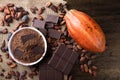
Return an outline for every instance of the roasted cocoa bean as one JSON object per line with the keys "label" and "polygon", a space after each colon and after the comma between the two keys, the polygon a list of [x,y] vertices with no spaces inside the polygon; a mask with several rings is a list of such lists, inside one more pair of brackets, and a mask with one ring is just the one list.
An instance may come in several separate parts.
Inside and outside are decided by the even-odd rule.
{"label": "roasted cocoa bean", "polygon": [[48,2],[44,5],[47,7],[50,7],[52,4],[52,2]]}
{"label": "roasted cocoa bean", "polygon": [[85,72],[88,72],[89,71],[88,66],[87,64],[84,64],[84,68]]}
{"label": "roasted cocoa bean", "polygon": [[16,63],[12,63],[10,66],[10,68],[14,68],[18,66],[17,65]]}
{"label": "roasted cocoa bean", "polygon": [[46,7],[43,7],[39,9],[38,14],[39,15],[40,15],[44,12],[45,8]]}

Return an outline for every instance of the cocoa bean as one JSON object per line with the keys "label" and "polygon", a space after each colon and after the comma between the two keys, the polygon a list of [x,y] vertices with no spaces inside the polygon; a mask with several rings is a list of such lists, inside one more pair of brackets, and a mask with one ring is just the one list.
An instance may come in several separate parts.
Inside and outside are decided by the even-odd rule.
{"label": "cocoa bean", "polygon": [[11,70],[9,73],[13,76],[17,75],[16,74],[15,71]]}
{"label": "cocoa bean", "polygon": [[39,9],[38,14],[39,15],[40,15],[44,12],[45,8],[46,7],[43,7]]}
{"label": "cocoa bean", "polygon": [[5,57],[8,59],[9,58],[9,54],[7,53],[6,52]]}
{"label": "cocoa bean", "polygon": [[81,57],[80,59],[80,63],[81,62],[85,61],[86,58],[85,57]]}
{"label": "cocoa bean", "polygon": [[0,77],[1,75],[3,78],[4,74],[5,73],[0,73]]}
{"label": "cocoa bean", "polygon": [[28,22],[28,18],[29,19],[27,15],[24,15],[22,18],[22,22]]}
{"label": "cocoa bean", "polygon": [[4,9],[4,14],[10,14],[10,11],[8,7],[6,5]]}
{"label": "cocoa bean", "polygon": [[0,12],[3,12],[4,11],[4,7],[0,7]]}
{"label": "cocoa bean", "polygon": [[2,29],[4,30],[0,30],[0,33],[5,34],[9,33],[8,32],[8,29],[6,28]]}
{"label": "cocoa bean", "polygon": [[3,60],[1,56],[0,58],[0,62],[3,62]]}
{"label": "cocoa bean", "polygon": [[92,74],[92,70],[90,68],[89,70],[89,74]]}
{"label": "cocoa bean", "polygon": [[14,4],[12,3],[8,3],[7,6],[10,7],[14,7]]}
{"label": "cocoa bean", "polygon": [[84,64],[84,68],[85,72],[88,72],[89,71],[88,66],[87,64]]}
{"label": "cocoa bean", "polygon": [[68,80],[72,80],[72,76],[71,74],[68,78]]}
{"label": "cocoa bean", "polygon": [[97,70],[97,67],[96,66],[92,66],[93,71],[94,70]]}
{"label": "cocoa bean", "polygon": [[0,21],[0,26],[4,26],[4,22],[2,18]]}
{"label": "cocoa bean", "polygon": [[52,2],[48,2],[44,5],[47,7],[50,7],[52,4]]}
{"label": "cocoa bean", "polygon": [[96,71],[93,71],[93,76],[96,77],[97,75]]}
{"label": "cocoa bean", "polygon": [[15,17],[17,20],[21,18],[23,16],[22,12],[17,12],[15,15]]}
{"label": "cocoa bean", "polygon": [[6,74],[5,79],[11,79],[12,77],[10,73],[7,73],[7,76]]}
{"label": "cocoa bean", "polygon": [[82,71],[84,71],[84,65],[80,65],[81,72]]}
{"label": "cocoa bean", "polygon": [[10,66],[10,68],[14,68],[18,66],[17,65],[16,63],[12,63]]}
{"label": "cocoa bean", "polygon": [[10,61],[6,63],[8,64],[6,65],[11,65],[13,63]]}
{"label": "cocoa bean", "polygon": [[37,18],[40,20],[43,20],[43,17],[40,15],[39,14]]}
{"label": "cocoa bean", "polygon": [[21,77],[20,76],[20,72],[18,71],[15,72],[17,78]]}

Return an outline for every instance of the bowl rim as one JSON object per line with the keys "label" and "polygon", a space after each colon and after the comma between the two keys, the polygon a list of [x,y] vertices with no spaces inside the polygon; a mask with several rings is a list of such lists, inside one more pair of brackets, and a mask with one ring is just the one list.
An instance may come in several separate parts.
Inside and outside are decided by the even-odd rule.
{"label": "bowl rim", "polygon": [[[8,51],[10,56],[13,60],[19,64],[26,66],[31,66],[36,64],[42,60],[45,55],[47,51],[47,42],[45,37],[42,32],[33,27],[22,27],[24,28],[20,28],[13,33],[8,42]],[[22,62],[15,58],[12,52],[11,48],[11,44],[13,37],[20,31],[25,29],[29,29],[33,30],[39,34],[41,37],[42,35],[42,38],[44,42],[44,47],[45,45],[44,50],[45,48],[44,52],[41,57],[37,60],[33,62],[27,63]]]}

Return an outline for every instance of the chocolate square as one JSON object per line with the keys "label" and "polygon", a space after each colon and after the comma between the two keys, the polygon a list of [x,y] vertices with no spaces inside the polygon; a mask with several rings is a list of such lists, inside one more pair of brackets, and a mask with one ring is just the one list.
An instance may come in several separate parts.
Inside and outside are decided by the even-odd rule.
{"label": "chocolate square", "polygon": [[[67,75],[68,75],[72,68],[75,62],[78,57],[78,54],[67,47],[66,45],[62,44],[58,47],[58,50],[57,48],[54,54],[50,60],[49,60],[48,64],[55,69],[62,72]],[[64,50],[63,48],[64,46]],[[57,60],[56,58],[57,56]]]}
{"label": "chocolate square", "polygon": [[47,22],[45,25],[45,28],[47,29],[51,29],[55,26],[53,25],[55,24]]}
{"label": "chocolate square", "polygon": [[56,55],[60,57],[61,57],[66,49],[66,46],[64,45],[59,45],[56,51],[55,52]]}
{"label": "chocolate square", "polygon": [[46,19],[46,22],[49,22],[57,24],[59,19],[59,16],[55,15],[48,15]]}
{"label": "chocolate square", "polygon": [[32,49],[32,53],[37,54],[43,54],[44,50],[44,48],[40,46],[36,45],[38,46],[33,47]]}
{"label": "chocolate square", "polygon": [[16,48],[13,53],[14,53],[14,56],[18,58],[21,58],[24,53],[22,52],[24,51],[22,51],[17,48]]}
{"label": "chocolate square", "polygon": [[62,34],[63,33],[53,29],[49,29],[48,32],[49,37],[57,39],[61,39],[60,38]]}
{"label": "chocolate square", "polygon": [[[70,57],[73,51],[67,47],[66,48],[64,51],[65,54],[62,55],[62,58],[67,61],[69,61],[69,57]],[[68,57],[68,58],[67,59],[67,57]]]}
{"label": "chocolate square", "polygon": [[40,20],[36,19],[33,21],[33,25],[32,26],[38,29],[45,29],[45,23],[47,22]]}
{"label": "chocolate square", "polygon": [[66,61],[61,58],[60,57],[60,61],[59,59],[58,62],[56,66],[56,68],[60,71],[62,71],[66,66]]}
{"label": "chocolate square", "polygon": [[26,42],[27,41],[36,37],[35,36],[34,34],[29,34],[27,35],[21,36],[22,43],[25,44]]}
{"label": "chocolate square", "polygon": [[56,70],[47,64],[48,61],[43,62],[45,63],[40,63],[39,68],[39,80],[64,80],[64,77],[63,73],[60,72]]}
{"label": "chocolate square", "polygon": [[[60,58],[58,56],[54,55],[53,56],[51,59],[52,60],[50,64],[53,66],[57,66],[56,65],[58,62]],[[55,56],[55,57],[54,58],[54,56]]]}

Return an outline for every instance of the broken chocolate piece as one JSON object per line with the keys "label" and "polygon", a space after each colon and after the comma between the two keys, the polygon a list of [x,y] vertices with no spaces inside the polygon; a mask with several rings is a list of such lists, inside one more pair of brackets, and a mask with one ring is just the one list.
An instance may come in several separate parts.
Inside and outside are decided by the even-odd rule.
{"label": "broken chocolate piece", "polygon": [[50,6],[51,10],[52,10],[57,13],[58,12],[58,8],[54,5],[52,5]]}
{"label": "broken chocolate piece", "polygon": [[45,29],[39,29],[39,31],[43,33],[44,36],[48,35],[47,34],[47,30]]}
{"label": "broken chocolate piece", "polygon": [[27,35],[21,36],[22,43],[25,44],[25,42],[36,37],[35,36],[34,34],[29,34]]}
{"label": "broken chocolate piece", "polygon": [[57,39],[60,39],[62,32],[56,31],[58,30],[50,29],[49,28],[48,33],[49,37]]}
{"label": "broken chocolate piece", "polygon": [[40,21],[42,20],[35,19],[33,22],[33,27],[40,29],[44,29],[45,27],[45,21]]}
{"label": "broken chocolate piece", "polygon": [[40,65],[39,68],[39,80],[64,80],[63,74],[60,72],[56,70],[51,67],[46,63],[44,63]]}
{"label": "broken chocolate piece", "polygon": [[32,53],[37,54],[43,54],[44,50],[44,48],[38,45],[36,46],[32,49]]}
{"label": "broken chocolate piece", "polygon": [[59,19],[59,16],[53,15],[48,15],[46,19],[46,22],[50,22],[55,23],[57,24]]}
{"label": "broken chocolate piece", "polygon": [[23,51],[22,51],[17,48],[16,48],[14,52],[15,57],[20,58],[21,58],[22,54],[23,56]]}
{"label": "broken chocolate piece", "polygon": [[54,27],[54,24],[52,23],[46,23],[45,26],[46,29],[50,29]]}
{"label": "broken chocolate piece", "polygon": [[78,57],[78,54],[70,49],[66,46],[63,44],[61,44],[55,52],[54,54],[48,63],[48,64],[57,70],[63,72],[65,74],[69,74],[69,73],[71,70],[75,62]]}

